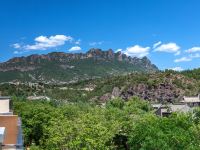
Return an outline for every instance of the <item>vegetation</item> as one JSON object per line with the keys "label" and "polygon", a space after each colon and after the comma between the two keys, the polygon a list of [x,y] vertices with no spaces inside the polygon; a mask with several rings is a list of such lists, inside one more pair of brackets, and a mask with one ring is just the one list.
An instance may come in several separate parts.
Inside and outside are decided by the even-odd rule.
{"label": "vegetation", "polygon": [[[145,88],[146,92],[152,91],[148,94],[154,95],[156,91],[162,90],[160,93],[164,92],[169,95],[166,89],[167,87],[169,92],[172,91],[170,96],[174,96],[173,100],[178,96],[189,95],[187,96],[193,95],[197,95],[200,91],[200,80],[195,79],[179,73],[171,71],[167,71],[163,72],[159,72],[150,74],[134,73],[131,74],[118,76],[101,78],[102,79],[92,79],[69,84],[58,85],[39,83],[34,84],[30,83],[18,84],[0,84],[0,90],[2,93],[2,95],[8,95],[22,97],[26,98],[27,96],[38,95],[42,95],[50,97],[50,98],[58,101],[73,102],[84,102],[97,103],[101,103],[100,99],[103,95],[108,93],[112,94],[113,88],[118,87],[121,93],[126,93],[130,89],[135,87],[139,88],[140,85],[145,86]],[[138,91],[137,93],[139,97],[142,91]]]}
{"label": "vegetation", "polygon": [[[148,101],[145,101],[137,97],[133,97],[126,101],[118,97],[111,100],[107,100],[106,103],[99,103],[99,97],[107,93],[112,93],[114,87],[118,87],[126,92],[128,88],[141,84],[146,85],[148,90],[163,85],[172,84],[172,88],[176,88],[190,95],[200,92],[200,83],[196,74],[191,74],[184,72],[179,73],[169,70],[153,74],[146,74],[136,73],[125,75],[92,80],[80,81],[76,83],[64,85],[54,85],[39,83],[35,85],[23,84],[0,84],[0,90],[3,95],[12,95],[14,103],[14,112],[19,115],[22,119],[23,124],[24,144],[32,150],[59,150],[76,149],[91,150],[95,149],[100,150],[112,149],[127,150],[183,150],[196,150],[200,149],[200,138],[199,134],[200,126],[200,109],[196,109],[191,113],[175,113],[166,118],[162,118],[155,115]],[[46,95],[52,98],[49,102],[42,100],[34,101],[25,100],[27,96],[33,95],[33,93],[37,95]]]}
{"label": "vegetation", "polygon": [[200,80],[200,69],[198,68],[199,69],[187,70],[182,72],[183,75],[184,73],[184,75],[189,77],[192,78]]}
{"label": "vegetation", "polygon": [[14,98],[14,107],[15,113],[19,114],[22,117],[25,146],[34,149],[54,150],[77,149],[103,149],[130,149],[151,150],[160,149],[167,150],[171,149],[175,150],[190,149],[194,150],[200,148],[199,127],[200,129],[200,110],[196,110],[193,114],[174,114],[167,118],[162,118],[155,116],[148,102],[142,100],[136,97],[126,102],[120,99],[115,99],[111,101],[107,102],[105,106],[90,105],[87,103],[81,103],[65,104],[57,106],[55,103],[43,101],[30,101]]}

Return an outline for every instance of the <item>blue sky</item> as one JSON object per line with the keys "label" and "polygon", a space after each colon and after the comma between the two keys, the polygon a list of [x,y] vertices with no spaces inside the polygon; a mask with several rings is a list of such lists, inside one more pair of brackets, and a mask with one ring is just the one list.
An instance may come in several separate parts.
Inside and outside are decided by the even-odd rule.
{"label": "blue sky", "polygon": [[200,8],[200,0],[27,0],[0,0],[0,62],[3,62],[13,57],[26,56],[32,54],[45,54],[53,51],[76,52],[84,52],[93,47],[105,50],[111,48],[115,51],[120,50],[128,55],[141,57],[146,56],[161,69],[174,68],[177,70],[197,68],[200,67]]}

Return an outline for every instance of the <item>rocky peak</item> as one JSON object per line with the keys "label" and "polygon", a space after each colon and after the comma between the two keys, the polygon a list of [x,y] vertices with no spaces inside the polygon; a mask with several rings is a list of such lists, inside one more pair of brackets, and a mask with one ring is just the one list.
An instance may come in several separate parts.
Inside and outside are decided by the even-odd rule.
{"label": "rocky peak", "polygon": [[149,59],[148,59],[145,55],[142,59],[143,62],[149,64],[151,63]]}
{"label": "rocky peak", "polygon": [[95,56],[95,55],[99,55],[103,53],[104,52],[100,49],[96,48],[94,48],[90,49],[87,53],[87,54],[91,54]]}

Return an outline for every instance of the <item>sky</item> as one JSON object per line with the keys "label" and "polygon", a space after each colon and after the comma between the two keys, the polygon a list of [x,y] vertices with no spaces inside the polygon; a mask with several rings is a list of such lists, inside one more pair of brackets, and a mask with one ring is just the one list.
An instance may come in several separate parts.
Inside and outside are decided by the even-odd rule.
{"label": "sky", "polygon": [[147,56],[160,70],[168,69],[172,69],[180,71],[187,69],[200,68],[200,62],[200,1],[198,0],[0,0],[0,62],[4,62],[13,57],[27,56],[31,54],[45,54],[56,51],[62,52],[73,53],[85,52],[92,48],[99,48],[106,50],[111,48],[114,51],[119,51],[133,57],[142,57]]}

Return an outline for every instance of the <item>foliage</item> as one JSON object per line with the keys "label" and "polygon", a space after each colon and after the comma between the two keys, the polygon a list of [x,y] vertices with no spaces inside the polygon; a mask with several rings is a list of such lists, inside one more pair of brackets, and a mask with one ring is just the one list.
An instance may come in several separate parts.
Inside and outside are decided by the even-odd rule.
{"label": "foliage", "polygon": [[135,97],[126,102],[118,98],[107,102],[106,106],[99,106],[86,103],[68,103],[61,106],[52,105],[52,102],[38,101],[28,101],[14,98],[14,111],[21,116],[23,124],[23,129],[25,142],[25,146],[27,146],[34,150],[35,149],[53,150],[80,149],[97,149],[101,150],[108,149],[130,149],[153,150],[157,149],[162,150],[167,150],[171,149],[175,150],[184,149],[199,149],[200,141],[199,134],[200,124],[199,109],[195,110],[194,114],[189,113],[187,114],[174,114],[167,118],[161,118],[155,115],[154,114],[151,107],[148,102],[142,100],[136,97]]}

